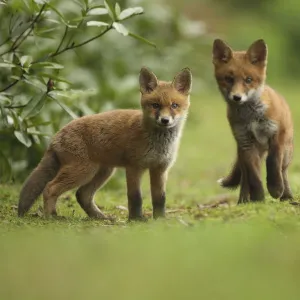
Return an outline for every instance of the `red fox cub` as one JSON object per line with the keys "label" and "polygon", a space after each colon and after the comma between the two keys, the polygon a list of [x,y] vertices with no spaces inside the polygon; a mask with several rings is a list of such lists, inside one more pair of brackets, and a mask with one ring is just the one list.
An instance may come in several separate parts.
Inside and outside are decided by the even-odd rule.
{"label": "red fox cub", "polygon": [[280,198],[281,200],[292,199],[292,193],[289,185],[287,171],[288,166],[291,161],[293,152],[293,124],[290,110],[284,99],[270,87],[265,84],[267,60],[267,45],[262,39],[258,40],[251,45],[247,51],[234,51],[220,39],[215,39],[213,47],[213,62],[215,69],[215,77],[220,90],[227,104],[227,117],[233,134],[237,144],[237,157],[232,170],[228,176],[219,180],[220,185],[227,188],[236,188],[240,184],[240,193],[238,203],[242,203],[250,201],[264,201],[264,193],[260,171],[262,158],[267,154],[266,162],[267,176],[267,188],[273,198]]}
{"label": "red fox cub", "polygon": [[165,217],[165,191],[168,171],[175,162],[178,148],[190,103],[190,94],[192,83],[192,74],[187,67],[176,75],[172,82],[159,81],[154,73],[143,67],[140,72],[141,110],[116,110],[82,117],[72,121],[59,131],[55,136],[44,156],[39,164],[26,181],[21,191],[17,214],[22,217],[30,208],[38,196],[43,193],[45,216],[56,215],[56,204],[58,197],[65,192],[74,188],[78,188],[76,194],[77,201],[89,217],[103,219],[107,218],[96,205],[93,199],[95,192],[102,187],[113,173],[116,167],[124,167],[126,172],[129,219],[142,219],[142,199],[140,187],[141,175],[148,169],[150,174],[151,192],[154,218]]}

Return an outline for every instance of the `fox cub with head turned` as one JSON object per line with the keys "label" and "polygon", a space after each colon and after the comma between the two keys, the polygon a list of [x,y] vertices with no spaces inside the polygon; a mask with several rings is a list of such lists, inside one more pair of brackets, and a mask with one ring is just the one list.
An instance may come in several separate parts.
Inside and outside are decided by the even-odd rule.
{"label": "fox cub with head turned", "polygon": [[124,167],[126,172],[129,219],[142,219],[142,198],[140,188],[141,175],[148,169],[150,174],[151,192],[154,218],[165,216],[165,191],[168,171],[175,161],[183,127],[189,110],[192,79],[191,71],[187,67],[177,74],[172,82],[159,81],[155,75],[146,68],[142,68],[139,77],[141,97],[141,110],[115,110],[98,114],[81,117],[69,123],[57,133],[41,161],[26,181],[21,191],[17,214],[22,217],[30,208],[38,196],[43,193],[45,216],[56,215],[56,203],[59,196],[70,189],[77,188],[76,197],[79,204],[89,217],[103,219],[107,218],[96,205],[93,199],[95,193],[109,178],[113,174],[115,167]]}
{"label": "fox cub with head turned", "polygon": [[237,144],[237,157],[232,170],[228,176],[218,181],[223,187],[232,188],[240,187],[239,203],[264,200],[264,192],[260,174],[261,160],[267,154],[266,162],[267,176],[267,188],[273,198],[280,198],[281,200],[292,199],[292,193],[289,185],[287,171],[288,166],[291,161],[293,152],[293,124],[290,110],[284,98],[265,84],[267,61],[267,44],[262,40],[258,40],[251,45],[247,51],[233,51],[223,40],[215,39],[213,47],[213,62],[215,69],[215,76],[220,90],[227,104],[227,117],[233,134]]}

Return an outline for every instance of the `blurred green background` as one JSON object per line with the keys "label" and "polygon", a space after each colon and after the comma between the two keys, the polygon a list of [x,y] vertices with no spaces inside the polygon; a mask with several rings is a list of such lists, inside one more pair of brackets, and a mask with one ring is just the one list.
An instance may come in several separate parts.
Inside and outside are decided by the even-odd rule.
{"label": "blurred green background", "polygon": [[[219,93],[213,75],[211,52],[213,40],[218,37],[225,40],[236,50],[246,49],[255,39],[264,38],[269,48],[268,83],[286,97],[292,111],[295,125],[295,154],[289,173],[295,200],[299,201],[300,145],[300,118],[299,93],[300,61],[298,54],[300,35],[298,20],[300,4],[290,0],[241,1],[235,0],[137,0],[119,1],[121,9],[143,6],[145,13],[121,22],[130,31],[156,44],[155,48],[141,41],[113,30],[83,47],[68,51],[48,60],[49,64],[40,69],[20,64],[21,56],[32,56],[34,60],[43,58],[57,49],[66,26],[82,23],[78,28],[69,27],[68,38],[76,44],[103,31],[103,27],[86,26],[87,21],[110,22],[110,15],[96,15],[82,17],[86,3],[104,8],[102,1],[49,1],[53,7],[46,17],[53,21],[44,20],[22,44],[14,54],[1,56],[12,44],[8,42],[0,47],[0,92],[25,71],[26,78],[0,95],[1,120],[0,127],[0,206],[0,299],[9,299],[131,299],[299,299],[299,262],[300,206],[281,203],[267,196],[266,204],[235,206],[238,192],[222,190],[215,181],[227,173],[235,156],[235,144],[226,119],[225,104]],[[187,66],[191,68],[193,75],[193,89],[189,116],[184,132],[177,162],[170,172],[167,188],[167,220],[155,222],[150,220],[145,224],[127,224],[125,178],[122,169],[95,197],[104,212],[116,215],[118,221],[114,225],[87,219],[70,191],[59,202],[59,213],[66,218],[57,220],[46,220],[41,217],[41,201],[37,202],[30,215],[23,219],[16,218],[16,208],[20,186],[30,171],[37,165],[52,135],[75,115],[79,116],[115,108],[139,107],[138,73],[143,64],[152,69],[160,79],[171,80],[177,71]],[[0,45],[7,40],[11,23],[23,21],[27,24],[37,15],[44,1],[0,1]],[[146,175],[143,184],[145,215],[151,215],[149,179]],[[49,78],[53,78],[56,101],[50,98],[42,100]],[[226,200],[224,205],[206,206],[202,204],[218,202],[221,198]],[[17,66],[8,68],[9,61]],[[115,1],[110,1],[111,7],[115,7]],[[59,69],[54,63],[65,67]],[[63,18],[54,9],[63,14]]]}

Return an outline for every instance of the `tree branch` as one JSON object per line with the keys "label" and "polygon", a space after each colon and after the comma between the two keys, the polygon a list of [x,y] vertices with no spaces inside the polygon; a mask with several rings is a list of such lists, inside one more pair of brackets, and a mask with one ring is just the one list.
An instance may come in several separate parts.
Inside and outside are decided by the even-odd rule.
{"label": "tree branch", "polygon": [[66,26],[65,29],[63,36],[57,49],[55,52],[55,53],[59,52],[60,49],[63,43],[63,41],[64,41],[68,31],[68,26]]}
{"label": "tree branch", "polygon": [[6,87],[1,90],[0,89],[0,93],[3,92],[4,92],[12,87],[18,83],[21,79],[22,78],[18,79],[13,82]]}
{"label": "tree branch", "polygon": [[[39,19],[47,4],[45,2],[41,8],[38,14],[26,29],[19,35],[10,48],[6,51],[0,54],[0,56],[16,50],[24,41],[32,31],[34,29],[34,25]],[[23,38],[23,36],[26,32],[26,34]],[[21,40],[18,44],[18,42],[21,38]]]}
{"label": "tree branch", "polygon": [[51,58],[59,55],[69,50],[77,48],[83,46],[96,39],[100,37],[106,33],[110,30],[112,29],[112,25],[109,25],[106,29],[99,34],[85,41],[78,44],[71,44],[71,46],[68,46],[63,49],[59,51],[57,51],[49,55],[48,58]]}
{"label": "tree branch", "polygon": [[12,105],[8,106],[4,106],[4,108],[9,109],[23,108],[27,106],[27,104],[23,105],[18,105],[14,106]]}
{"label": "tree branch", "polygon": [[35,64],[57,56],[69,50],[77,48],[83,46],[88,43],[102,36],[106,33],[113,28],[111,23],[104,31],[103,31],[99,34],[89,39],[78,44],[74,44],[73,42],[70,46],[67,46],[61,50],[59,50],[59,46],[56,51],[48,55],[42,59],[39,59],[32,62],[31,64]]}

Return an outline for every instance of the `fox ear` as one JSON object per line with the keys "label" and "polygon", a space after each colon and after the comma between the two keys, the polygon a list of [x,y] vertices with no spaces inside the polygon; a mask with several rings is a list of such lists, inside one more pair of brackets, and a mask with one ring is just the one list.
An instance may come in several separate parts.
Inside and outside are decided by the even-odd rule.
{"label": "fox ear", "polygon": [[254,64],[260,63],[265,64],[267,59],[267,52],[268,52],[266,42],[262,39],[259,40],[255,41],[249,48],[247,52],[248,57],[251,63]]}
{"label": "fox ear", "polygon": [[191,91],[192,85],[192,74],[189,68],[183,68],[174,78],[172,84],[175,89],[179,92],[185,95],[189,95]]}
{"label": "fox ear", "polygon": [[139,79],[140,87],[141,94],[150,93],[157,87],[158,83],[157,76],[156,78],[155,74],[145,67],[142,67],[140,73]]}
{"label": "fox ear", "polygon": [[220,39],[216,39],[213,44],[213,62],[214,64],[219,63],[221,62],[226,63],[232,58],[232,50],[225,42]]}

